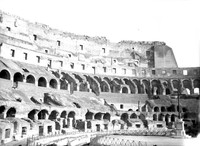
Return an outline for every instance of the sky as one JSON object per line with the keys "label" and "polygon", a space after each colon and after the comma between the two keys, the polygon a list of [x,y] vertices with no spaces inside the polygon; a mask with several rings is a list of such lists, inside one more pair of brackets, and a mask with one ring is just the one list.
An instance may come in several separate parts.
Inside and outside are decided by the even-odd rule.
{"label": "sky", "polygon": [[104,36],[112,42],[118,42],[122,40],[145,41],[162,41],[172,48],[179,67],[200,67],[200,10],[199,6],[200,4],[199,0],[0,0],[0,10],[19,16],[32,22],[37,22],[49,25],[50,27],[77,34],[91,36]]}

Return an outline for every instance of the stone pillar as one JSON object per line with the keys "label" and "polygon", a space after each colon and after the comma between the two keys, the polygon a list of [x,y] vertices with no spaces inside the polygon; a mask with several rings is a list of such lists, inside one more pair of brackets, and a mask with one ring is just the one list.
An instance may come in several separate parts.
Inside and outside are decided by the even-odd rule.
{"label": "stone pillar", "polygon": [[68,128],[71,129],[73,129],[73,118],[69,118]]}
{"label": "stone pillar", "polygon": [[85,121],[84,124],[84,131],[87,132],[87,121]]}
{"label": "stone pillar", "polygon": [[186,135],[184,127],[184,121],[181,120],[183,119],[179,119],[175,122],[175,126],[176,134],[172,137],[182,138],[186,137]]}

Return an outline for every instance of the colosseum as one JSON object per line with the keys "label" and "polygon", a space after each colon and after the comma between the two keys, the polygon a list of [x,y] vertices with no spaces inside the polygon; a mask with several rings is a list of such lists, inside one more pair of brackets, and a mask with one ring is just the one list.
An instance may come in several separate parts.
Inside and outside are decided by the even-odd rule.
{"label": "colosseum", "polygon": [[84,134],[92,133],[97,135],[103,133],[111,133],[123,131],[130,131],[141,134],[147,134],[156,131],[168,136],[176,134],[176,122],[181,118],[185,123],[183,128],[185,133],[192,136],[197,136],[199,129],[199,121],[198,117],[199,113],[200,85],[200,67],[179,68],[172,50],[165,42],[151,41],[128,41],[124,40],[114,44],[104,37],[93,37],[65,32],[55,29],[43,24],[30,22],[19,17],[0,11],[0,144],[7,144],[29,138],[36,139],[51,137],[53,140],[60,136],[67,136],[69,133]]}

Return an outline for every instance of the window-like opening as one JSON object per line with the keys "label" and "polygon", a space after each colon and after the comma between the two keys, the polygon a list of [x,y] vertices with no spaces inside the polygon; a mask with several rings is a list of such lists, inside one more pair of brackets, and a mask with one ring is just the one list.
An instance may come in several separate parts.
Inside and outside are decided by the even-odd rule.
{"label": "window-like opening", "polygon": [[49,135],[52,131],[52,126],[48,126],[47,129],[49,131],[47,131]]}
{"label": "window-like opening", "polygon": [[85,65],[83,64],[81,64],[82,68],[82,70],[85,70]]}
{"label": "window-like opening", "polygon": [[62,118],[66,118],[67,114],[67,112],[66,111],[62,111],[62,112],[60,116]]}
{"label": "window-like opening", "polygon": [[36,56],[37,60],[37,63],[40,63],[40,58],[41,60],[40,56]]}
{"label": "window-like opening", "polygon": [[103,113],[96,113],[94,117],[94,119],[101,120],[102,114]]}
{"label": "window-like opening", "polygon": [[123,74],[126,74],[126,69],[121,69],[123,70]]}
{"label": "window-like opening", "polygon": [[26,135],[27,133],[27,127],[22,127],[22,135]]}
{"label": "window-like opening", "polygon": [[47,65],[50,69],[52,66],[52,60],[48,59],[48,64]]}
{"label": "window-like opening", "polygon": [[20,73],[18,72],[14,74],[14,82],[23,82],[23,75]]}
{"label": "window-like opening", "polygon": [[63,67],[63,61],[60,61],[60,67]]}
{"label": "window-like opening", "polygon": [[51,88],[55,88],[56,90],[57,86],[57,81],[55,79],[51,79],[50,82],[50,86]]}
{"label": "window-like opening", "polygon": [[132,119],[137,119],[137,115],[134,113],[129,117]]}
{"label": "window-like opening", "polygon": [[68,55],[71,59],[71,54],[69,54]]}
{"label": "window-like opening", "polygon": [[140,128],[141,125],[139,124],[134,125],[137,127],[135,128]]}
{"label": "window-like opening", "polygon": [[45,53],[48,53],[48,50],[45,50]]}
{"label": "window-like opening", "polygon": [[74,69],[74,63],[70,63],[71,70],[72,69]]}
{"label": "window-like opening", "polygon": [[177,70],[173,70],[172,72],[175,76],[177,74]]}
{"label": "window-like opening", "polygon": [[106,120],[110,121],[110,117],[111,117],[109,113],[105,113],[107,114],[104,114],[103,119]]}
{"label": "window-like opening", "polygon": [[123,109],[124,107],[124,105],[122,104],[120,104],[120,109]]}
{"label": "window-like opening", "polygon": [[93,74],[96,74],[96,68],[94,67],[92,67],[93,71]]}
{"label": "window-like opening", "polygon": [[35,80],[34,76],[30,75],[28,75],[26,79],[26,82],[29,83],[35,84]]}
{"label": "window-like opening", "polygon": [[122,120],[126,122],[128,121],[128,114],[127,113],[123,113],[120,118]]}
{"label": "window-like opening", "polygon": [[11,28],[10,27],[6,27],[8,31],[11,31]]}
{"label": "window-like opening", "polygon": [[157,124],[157,128],[163,128],[163,125],[161,124]]}
{"label": "window-like opening", "polygon": [[136,75],[136,70],[134,69],[132,69],[132,74],[135,75]]}
{"label": "window-like opening", "polygon": [[57,117],[59,113],[56,111],[54,110],[50,113],[49,118],[50,120],[54,120],[58,118]]}
{"label": "window-like opening", "polygon": [[152,75],[155,75],[156,73],[156,71],[154,70],[152,70]]}
{"label": "window-like opening", "polygon": [[38,120],[42,119],[46,119],[46,117],[48,113],[48,111],[46,110],[41,110],[38,114]]}
{"label": "window-like opening", "polygon": [[24,53],[24,58],[26,61],[28,56],[27,53]]}
{"label": "window-like opening", "polygon": [[44,77],[40,77],[38,81],[38,86],[45,87],[46,87],[47,83],[45,78]]}
{"label": "window-like opening", "polygon": [[14,22],[14,26],[17,27],[17,18]]}
{"label": "window-like opening", "polygon": [[10,80],[10,73],[6,70],[2,70],[0,73],[0,78],[6,79]]}
{"label": "window-like opening", "polygon": [[107,130],[108,128],[108,124],[104,124],[104,129]]}
{"label": "window-like opening", "polygon": [[103,53],[107,53],[106,52],[105,48],[102,48]]}
{"label": "window-like opening", "polygon": [[116,63],[116,60],[114,58],[113,63]]}
{"label": "window-like opening", "polygon": [[28,113],[28,118],[32,120],[35,120],[35,114],[38,112],[34,109]]}
{"label": "window-like opening", "polygon": [[57,41],[57,46],[60,46],[61,44],[61,43],[58,39]]}
{"label": "window-like opening", "polygon": [[116,68],[113,68],[112,70],[115,75],[116,73]]}
{"label": "window-like opening", "polygon": [[128,93],[128,91],[127,87],[123,87],[122,89],[122,93]]}
{"label": "window-like opening", "polygon": [[11,57],[15,57],[15,50],[11,49]]}
{"label": "window-like opening", "polygon": [[10,138],[11,130],[12,129],[5,129],[5,138]]}
{"label": "window-like opening", "polygon": [[0,18],[0,23],[4,22],[3,21],[3,17],[1,13]]}
{"label": "window-like opening", "polygon": [[157,115],[155,113],[153,116],[153,121],[157,121]]}
{"label": "window-like opening", "polygon": [[83,45],[80,45],[80,49],[83,50]]}
{"label": "window-like opening", "polygon": [[154,107],[154,112],[159,112],[159,107]]}
{"label": "window-like opening", "polygon": [[13,107],[11,107],[7,112],[6,117],[15,117],[16,111],[17,110]]}
{"label": "window-like opening", "polygon": [[103,70],[105,74],[106,72],[106,67],[103,67]]}
{"label": "window-like opening", "polygon": [[183,75],[188,75],[188,71],[187,70],[183,70]]}
{"label": "window-like opening", "polygon": [[37,35],[33,34],[34,41],[38,40],[37,39]]}
{"label": "window-like opening", "polygon": [[91,121],[93,118],[94,113],[90,112],[87,112],[85,116],[86,120],[90,119]]}

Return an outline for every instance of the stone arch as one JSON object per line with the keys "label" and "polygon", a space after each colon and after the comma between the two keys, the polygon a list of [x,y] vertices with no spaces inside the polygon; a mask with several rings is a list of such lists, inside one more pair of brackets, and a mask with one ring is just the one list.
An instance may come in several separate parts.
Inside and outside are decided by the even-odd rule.
{"label": "stone arch", "polygon": [[16,108],[12,107],[10,108],[9,109],[6,114],[6,117],[15,117],[16,113]]}
{"label": "stone arch", "polygon": [[169,88],[165,88],[165,92],[167,96],[168,95],[172,93],[171,92]]}
{"label": "stone arch", "polygon": [[174,93],[178,93],[180,90],[182,85],[181,84],[179,80],[174,80],[176,79],[172,80],[172,83],[174,90],[175,88]]}
{"label": "stone arch", "polygon": [[57,79],[51,79],[49,83],[49,87],[57,89],[58,84],[56,80]]}
{"label": "stone arch", "polygon": [[6,79],[9,80],[11,79],[11,75],[9,71],[5,69],[1,70],[0,74],[0,78]]}
{"label": "stone arch", "polygon": [[110,119],[111,115],[109,113],[105,113],[103,116],[103,119],[106,120],[110,121]]}
{"label": "stone arch", "polygon": [[158,117],[158,121],[164,121],[164,116],[161,112]]}
{"label": "stone arch", "polygon": [[123,113],[120,118],[122,120],[127,123],[129,118],[129,117],[127,113]]}
{"label": "stone arch", "polygon": [[130,117],[130,119],[137,119],[139,117],[134,113],[132,113]]}
{"label": "stone arch", "polygon": [[84,75],[89,83],[90,87],[90,88],[94,94],[95,93],[97,95],[101,94],[100,93],[100,86],[97,80],[94,78],[88,75],[89,76]]}
{"label": "stone arch", "polygon": [[85,115],[85,119],[88,120],[93,120],[93,117],[94,113],[88,111]]}
{"label": "stone arch", "polygon": [[150,95],[150,81],[146,80],[148,79],[143,79],[142,82],[144,86],[145,93],[149,95]]}
{"label": "stone arch", "polygon": [[59,112],[55,110],[53,110],[50,114],[48,119],[52,120],[56,120],[59,114]]}
{"label": "stone arch", "polygon": [[160,112],[159,107],[157,106],[154,107],[154,112]]}
{"label": "stone arch", "polygon": [[122,87],[122,93],[128,93],[128,88],[126,87]]}
{"label": "stone arch", "polygon": [[157,121],[158,119],[157,118],[157,114],[153,114],[153,121]]}
{"label": "stone arch", "polygon": [[70,122],[68,122],[68,126],[71,127],[69,126],[75,127],[75,119],[76,113],[74,111],[70,111],[68,115],[68,119],[71,118],[72,118],[72,123],[71,124],[73,125],[70,125]]}
{"label": "stone arch", "polygon": [[45,119],[47,119],[47,115],[49,115],[48,111],[46,109],[42,109],[38,114],[38,120]]}
{"label": "stone arch", "polygon": [[31,110],[28,114],[28,118],[32,120],[36,120],[36,118],[35,117],[38,111],[37,109],[35,109]]}
{"label": "stone arch", "polygon": [[78,81],[71,75],[67,73],[62,72],[61,75],[62,73],[62,80],[65,81],[66,80],[68,84],[71,95],[74,91],[77,91],[77,83]]}
{"label": "stone arch", "polygon": [[38,80],[38,86],[43,87],[47,87],[47,81],[44,77],[40,77]]}
{"label": "stone arch", "polygon": [[134,84],[137,86],[138,94],[142,94],[144,91],[144,90],[140,83],[140,80],[135,79],[131,80],[134,82],[132,83],[136,83]]}
{"label": "stone arch", "polygon": [[132,94],[136,94],[137,92],[137,88],[135,84],[130,80],[125,78],[124,80],[125,84],[129,86],[131,93]]}
{"label": "stone arch", "polygon": [[167,125],[168,125],[170,117],[169,113],[168,115],[167,113],[165,116],[165,121]]}
{"label": "stone arch", "polygon": [[161,84],[159,80],[153,80],[151,81],[152,93],[154,95],[160,95],[164,92],[162,92],[163,90]]}
{"label": "stone arch", "polygon": [[176,107],[173,103],[171,106],[167,107],[167,111],[170,112],[176,112]]}
{"label": "stone arch", "polygon": [[30,74],[30,76],[29,74],[26,78],[26,82],[29,83],[35,84],[35,77],[34,76]]}
{"label": "stone arch", "polygon": [[175,122],[176,118],[176,115],[172,114],[171,117],[171,122]]}
{"label": "stone arch", "polygon": [[183,88],[185,88],[186,92],[186,94],[190,94],[192,90],[192,84],[190,80],[183,80],[182,84],[183,82]]}
{"label": "stone arch", "polygon": [[14,75],[13,80],[15,82],[23,82],[23,76],[20,72],[16,72]]}
{"label": "stone arch", "polygon": [[109,86],[107,82],[106,81],[102,81],[100,85],[101,91],[102,92],[110,92]]}
{"label": "stone arch", "polygon": [[200,95],[200,79],[195,79],[193,80],[194,94],[196,94]]}
{"label": "stone arch", "polygon": [[161,107],[161,112],[166,112],[166,107],[162,106]]}
{"label": "stone arch", "polygon": [[5,109],[6,109],[4,105],[1,105],[0,108],[0,119],[4,119],[4,115]]}
{"label": "stone arch", "polygon": [[96,113],[94,117],[94,119],[101,120],[102,116],[102,113],[98,112],[100,113]]}
{"label": "stone arch", "polygon": [[64,90],[68,90],[68,82],[64,79],[60,79],[60,89]]}
{"label": "stone arch", "polygon": [[60,117],[62,118],[66,118],[67,117],[67,113],[64,109],[64,111],[62,111]]}
{"label": "stone arch", "polygon": [[60,130],[61,128],[61,126],[59,122],[57,121],[55,121],[55,128],[56,130]]}

